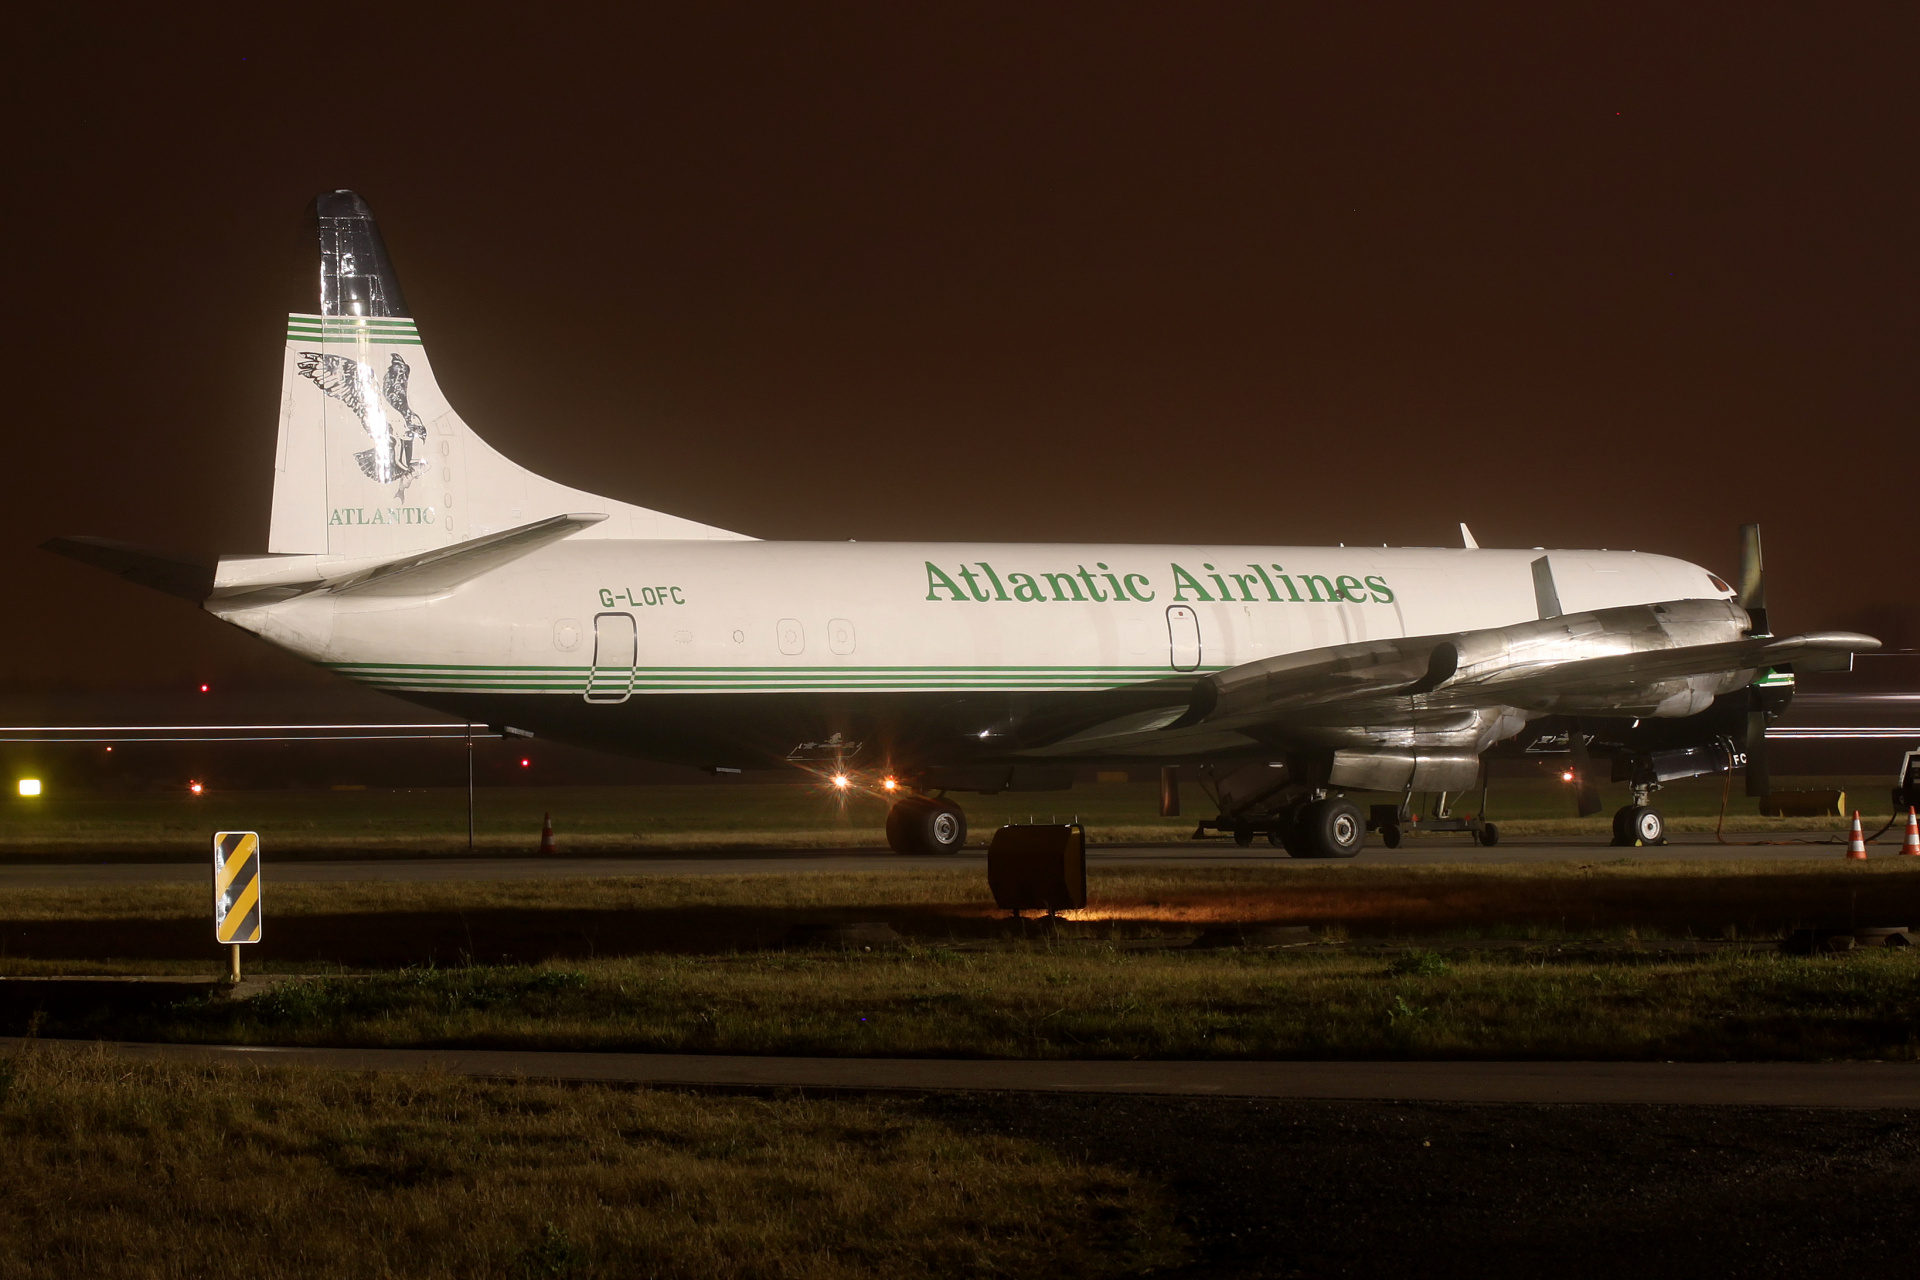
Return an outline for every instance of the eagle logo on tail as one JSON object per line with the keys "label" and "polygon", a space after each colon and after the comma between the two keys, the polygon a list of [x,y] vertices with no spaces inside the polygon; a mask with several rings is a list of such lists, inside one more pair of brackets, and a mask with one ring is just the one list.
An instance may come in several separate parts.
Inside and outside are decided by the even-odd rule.
{"label": "eagle logo on tail", "polygon": [[404,498],[408,486],[428,468],[428,460],[415,451],[427,435],[426,425],[408,401],[409,366],[399,353],[392,354],[383,378],[376,384],[374,366],[346,356],[301,351],[298,372],[312,381],[324,394],[345,404],[356,416],[373,443],[372,448],[354,453],[363,474],[380,484],[397,484],[396,497]]}

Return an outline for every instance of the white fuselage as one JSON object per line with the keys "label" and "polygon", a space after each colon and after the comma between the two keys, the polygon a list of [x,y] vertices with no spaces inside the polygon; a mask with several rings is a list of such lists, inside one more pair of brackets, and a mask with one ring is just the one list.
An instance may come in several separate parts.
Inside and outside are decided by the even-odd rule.
{"label": "white fuselage", "polygon": [[[1728,598],[1705,570],[1677,559],[1633,552],[1131,545],[838,543],[569,539],[435,597],[392,599],[315,591],[279,602],[246,592],[216,596],[209,609],[317,662],[392,690],[583,694],[597,658],[633,664],[633,697],[658,693],[1109,688],[1360,640],[1453,633],[1507,625],[1540,616],[1531,564],[1547,555],[1563,613],[1669,600]],[[608,652],[607,629],[632,618],[632,652]],[[227,576],[228,593],[243,587],[245,564]]]}

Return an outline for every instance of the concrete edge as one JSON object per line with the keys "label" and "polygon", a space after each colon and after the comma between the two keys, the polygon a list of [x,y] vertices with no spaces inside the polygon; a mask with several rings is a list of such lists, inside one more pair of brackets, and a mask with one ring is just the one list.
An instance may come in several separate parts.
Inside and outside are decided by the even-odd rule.
{"label": "concrete edge", "polygon": [[0,1037],[0,1044],[16,1053],[36,1042],[70,1048],[92,1047],[147,1060],[371,1071],[432,1071],[475,1077],[748,1089],[812,1089],[858,1092],[1047,1092],[1346,1101],[1614,1105],[1721,1105],[1863,1109],[1920,1108],[1920,1063],[1373,1062],[1047,1061],[762,1057],[722,1055],[423,1049],[374,1049],[26,1040]]}

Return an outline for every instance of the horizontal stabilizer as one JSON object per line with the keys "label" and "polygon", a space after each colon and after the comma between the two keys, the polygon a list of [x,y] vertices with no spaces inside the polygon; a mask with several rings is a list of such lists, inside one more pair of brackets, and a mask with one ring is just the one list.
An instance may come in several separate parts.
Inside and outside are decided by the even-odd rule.
{"label": "horizontal stabilizer", "polygon": [[343,579],[329,587],[333,594],[387,597],[403,597],[439,594],[518,559],[546,545],[607,519],[602,512],[560,515],[432,551],[390,561]]}
{"label": "horizontal stabilizer", "polygon": [[56,537],[42,544],[41,548],[105,570],[137,584],[197,603],[205,602],[212,593],[217,562],[214,557],[198,557],[165,552],[95,537]]}

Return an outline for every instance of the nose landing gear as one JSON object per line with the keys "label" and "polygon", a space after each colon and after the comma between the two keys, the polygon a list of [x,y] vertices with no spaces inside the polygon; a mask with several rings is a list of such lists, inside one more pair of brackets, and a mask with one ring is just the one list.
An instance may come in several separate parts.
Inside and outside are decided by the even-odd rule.
{"label": "nose landing gear", "polygon": [[1617,810],[1612,821],[1612,847],[1653,846],[1664,845],[1664,815],[1649,803],[1653,791],[1658,789],[1658,784],[1634,785],[1630,803]]}
{"label": "nose landing gear", "polygon": [[1613,832],[1611,844],[1616,847],[1651,846],[1664,845],[1664,817],[1658,809],[1643,804],[1629,804],[1616,811],[1612,825]]}

